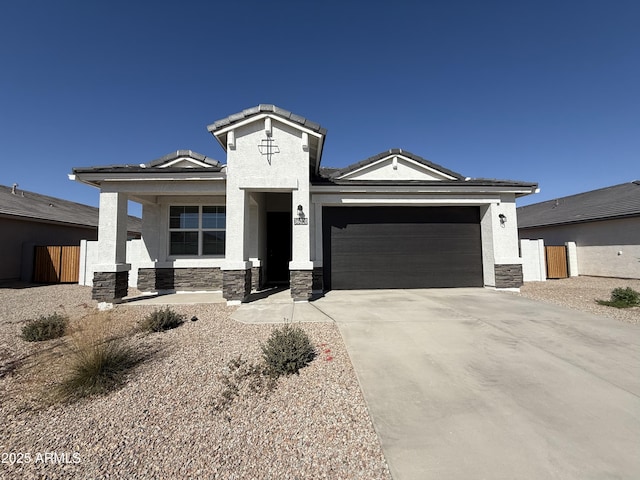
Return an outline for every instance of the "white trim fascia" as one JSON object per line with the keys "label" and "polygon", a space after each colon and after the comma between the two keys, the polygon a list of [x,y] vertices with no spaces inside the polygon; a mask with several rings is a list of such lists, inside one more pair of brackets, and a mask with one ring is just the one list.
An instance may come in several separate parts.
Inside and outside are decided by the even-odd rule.
{"label": "white trim fascia", "polygon": [[492,204],[499,202],[499,196],[491,196],[463,197],[435,195],[428,196],[422,195],[410,195],[393,197],[357,196],[331,195],[320,195],[312,197],[311,203],[326,206],[381,206],[385,205],[396,206],[409,206],[426,205],[449,206],[474,206]]}
{"label": "white trim fascia", "polygon": [[289,120],[274,114],[264,113],[246,119],[217,130],[207,129],[215,136],[222,135],[230,131],[263,119],[267,117],[287,125],[291,127],[310,134],[318,138],[322,137],[325,135],[307,128],[300,124]]}
{"label": "white trim fascia", "polygon": [[154,172],[134,173],[85,173],[75,174],[75,180],[90,182],[92,181],[105,182],[115,181],[132,182],[185,180],[225,181],[227,176],[219,172],[198,172],[196,176],[194,172],[190,172],[188,168],[186,172],[172,172],[169,176],[165,173]]}
{"label": "white trim fascia", "polygon": [[461,182],[461,185],[431,186],[397,186],[391,185],[387,186],[379,185],[369,187],[360,185],[355,186],[345,185],[312,185],[310,188],[310,193],[315,194],[332,193],[336,194],[353,193],[368,194],[391,193],[411,193],[420,194],[431,193],[455,195],[462,194],[476,194],[480,195],[489,193],[494,194],[506,193],[519,194],[532,193],[532,188],[520,188],[495,186],[477,187],[466,185]]}
{"label": "white trim fascia", "polygon": [[337,178],[340,179],[346,179],[372,167],[388,160],[394,157],[399,157],[423,170],[435,173],[450,180],[457,180],[457,178],[447,174],[441,171],[423,164],[401,154],[390,154],[377,161],[373,162],[363,166],[353,171],[347,173]]}
{"label": "white trim fascia", "polygon": [[[197,160],[186,157],[182,157],[171,161],[164,164],[154,166],[153,168],[167,168],[171,166],[184,161],[192,163],[200,167],[205,168],[213,168],[213,166]],[[149,168],[148,166],[144,168]],[[187,166],[183,168],[188,168]]]}

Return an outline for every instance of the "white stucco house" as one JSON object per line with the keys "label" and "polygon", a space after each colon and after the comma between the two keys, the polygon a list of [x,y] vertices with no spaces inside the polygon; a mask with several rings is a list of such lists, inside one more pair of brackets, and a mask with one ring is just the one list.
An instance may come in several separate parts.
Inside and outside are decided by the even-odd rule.
{"label": "white stucco house", "polygon": [[546,246],[575,244],[575,270],[581,275],[640,279],[640,179],[620,184],[521,207],[517,209],[520,239],[542,239]]}
{"label": "white stucco house", "polygon": [[[472,179],[400,149],[389,150],[342,169],[320,168],[326,132],[320,125],[274,105],[258,105],[212,123],[207,128],[226,152],[226,164],[188,150],[179,150],[152,162],[73,169],[70,178],[100,188],[100,212],[97,257],[93,266],[93,298],[114,303],[126,295],[130,274],[141,291],[220,290],[229,303],[245,301],[251,292],[267,284],[290,283],[292,298],[303,301],[330,289],[410,288],[484,286],[499,288],[519,287],[522,282],[522,261],[519,255],[515,199],[536,192],[537,184],[530,182]],[[142,240],[134,256],[126,253],[127,200],[143,204]]]}

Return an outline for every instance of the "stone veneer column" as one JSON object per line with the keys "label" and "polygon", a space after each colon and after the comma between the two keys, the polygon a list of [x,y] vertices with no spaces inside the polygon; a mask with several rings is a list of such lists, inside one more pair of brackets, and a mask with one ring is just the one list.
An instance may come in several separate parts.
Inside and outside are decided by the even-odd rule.
{"label": "stone veneer column", "polygon": [[252,280],[251,269],[244,270],[223,270],[223,297],[229,302],[242,302],[250,295],[251,291]]}
{"label": "stone veneer column", "polygon": [[520,288],[523,283],[523,273],[521,264],[496,264],[494,268],[495,274],[495,288]]}
{"label": "stone veneer column", "polygon": [[261,290],[263,285],[262,276],[262,266],[253,266],[251,269],[251,287],[253,291]]}
{"label": "stone veneer column", "polygon": [[128,271],[120,271],[118,272],[95,272],[93,278],[92,299],[108,303],[116,303],[120,302],[122,298],[127,296],[128,292]]}
{"label": "stone veneer column", "polygon": [[290,270],[290,285],[291,295],[294,301],[304,301],[312,298],[313,274],[313,270]]}

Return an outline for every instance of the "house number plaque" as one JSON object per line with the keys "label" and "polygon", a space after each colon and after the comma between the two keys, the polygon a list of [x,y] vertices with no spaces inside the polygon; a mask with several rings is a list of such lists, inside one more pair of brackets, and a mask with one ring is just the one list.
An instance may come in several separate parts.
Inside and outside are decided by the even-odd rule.
{"label": "house number plaque", "polygon": [[294,217],[294,225],[308,225],[308,218],[304,217],[302,218],[298,217]]}

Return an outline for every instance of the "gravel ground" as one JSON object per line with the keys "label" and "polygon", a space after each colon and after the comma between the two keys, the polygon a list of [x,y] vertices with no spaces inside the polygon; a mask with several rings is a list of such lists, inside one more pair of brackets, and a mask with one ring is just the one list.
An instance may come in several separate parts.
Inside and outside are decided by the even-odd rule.
{"label": "gravel ground", "polygon": [[[87,399],[71,404],[45,404],[54,385],[60,380],[68,350],[68,338],[33,344],[17,338],[26,319],[56,311],[70,315],[75,332],[94,324],[107,325],[110,331],[124,332],[154,308],[121,304],[110,313],[96,315],[89,288],[71,284],[25,288],[0,288],[0,428],[1,478],[200,478],[241,479],[264,478],[293,479],[390,479],[388,470],[353,369],[335,324],[302,324],[316,346],[320,355],[297,375],[279,379],[273,390],[250,393],[246,389],[225,409],[216,412],[211,404],[220,397],[222,386],[220,378],[227,370],[228,362],[241,355],[251,363],[260,360],[259,344],[271,333],[272,326],[240,324],[228,318],[233,309],[222,305],[174,305],[174,310],[199,319],[163,333],[129,335],[129,341],[146,354],[146,360],[134,368],[123,387],[107,395]],[[30,464],[12,464],[18,457],[24,461],[28,452]]]}
{"label": "gravel ground", "polygon": [[527,282],[521,289],[519,295],[528,298],[558,305],[631,323],[638,324],[640,320],[640,307],[621,309],[596,304],[596,299],[609,300],[613,289],[619,287],[629,287],[640,292],[640,280],[580,276],[571,278],[555,280],[548,280],[544,282]]}
{"label": "gravel ground", "polygon": [[[302,324],[317,347],[319,356],[298,375],[279,379],[274,389],[251,393],[243,386],[241,393],[228,407],[216,412],[212,405],[221,399],[221,376],[228,372],[228,362],[240,355],[250,363],[260,360],[260,345],[270,334],[272,326],[239,324],[228,317],[234,310],[223,305],[174,306],[175,311],[199,318],[169,332],[152,334],[130,333],[131,328],[154,308],[150,306],[119,305],[108,314],[96,314],[96,302],[90,300],[90,288],[71,284],[33,287],[0,288],[0,455],[0,478],[209,478],[232,479],[265,478],[292,479],[337,478],[390,479],[388,470],[350,362],[335,324]],[[147,358],[130,373],[124,386],[108,395],[86,399],[72,404],[49,404],[50,393],[62,377],[71,339],[99,325],[125,336]],[[518,295],[638,324],[640,308],[621,310],[596,304],[595,299],[608,299],[612,288],[629,286],[640,292],[640,281],[587,277],[527,283]],[[22,341],[18,336],[26,320],[55,311],[71,316],[73,336],[36,344]],[[18,457],[25,462],[30,454],[30,464],[14,464]]]}

